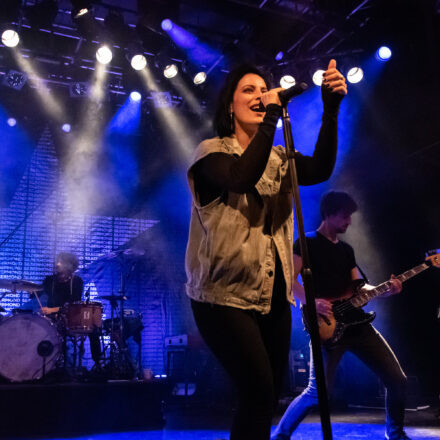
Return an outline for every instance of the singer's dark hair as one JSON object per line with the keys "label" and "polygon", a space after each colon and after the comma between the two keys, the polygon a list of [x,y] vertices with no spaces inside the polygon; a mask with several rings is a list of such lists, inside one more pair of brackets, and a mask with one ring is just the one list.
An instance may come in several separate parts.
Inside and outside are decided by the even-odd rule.
{"label": "singer's dark hair", "polygon": [[346,215],[350,215],[356,211],[357,211],[358,207],[357,203],[355,201],[348,193],[340,191],[329,191],[323,195],[321,199],[320,206],[321,217],[323,220],[332,215],[337,214],[341,212]]}
{"label": "singer's dark hair", "polygon": [[72,270],[72,274],[74,272],[78,269],[79,265],[79,261],[77,257],[74,254],[66,252],[62,252],[58,254],[56,258],[56,262],[61,262],[67,265],[70,265]]}
{"label": "singer's dark hair", "polygon": [[271,88],[268,74],[261,69],[251,64],[246,63],[239,65],[230,71],[226,78],[223,86],[220,92],[214,117],[213,122],[214,129],[219,137],[231,136],[234,131],[230,115],[230,105],[233,99],[233,96],[239,82],[244,75],[251,73],[258,75],[264,80],[268,89]]}

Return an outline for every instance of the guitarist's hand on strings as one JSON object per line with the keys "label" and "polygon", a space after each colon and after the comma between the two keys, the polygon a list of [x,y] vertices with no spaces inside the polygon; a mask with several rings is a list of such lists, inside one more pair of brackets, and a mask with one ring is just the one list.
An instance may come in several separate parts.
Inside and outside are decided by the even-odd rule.
{"label": "guitarist's hand on strings", "polygon": [[332,304],[331,302],[325,299],[316,299],[315,301],[317,314],[326,317],[333,317]]}
{"label": "guitarist's hand on strings", "polygon": [[402,282],[396,277],[392,274],[390,278],[389,282],[391,286],[390,287],[389,295],[392,295],[400,293],[402,290]]}

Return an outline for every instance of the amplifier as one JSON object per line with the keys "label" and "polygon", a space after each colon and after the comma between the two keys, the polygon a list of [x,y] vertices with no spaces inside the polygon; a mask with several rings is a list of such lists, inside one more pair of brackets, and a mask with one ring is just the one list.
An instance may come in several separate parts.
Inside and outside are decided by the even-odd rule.
{"label": "amplifier", "polygon": [[179,335],[166,337],[164,341],[165,347],[187,347],[188,345],[188,335],[186,334],[182,334],[184,335]]}

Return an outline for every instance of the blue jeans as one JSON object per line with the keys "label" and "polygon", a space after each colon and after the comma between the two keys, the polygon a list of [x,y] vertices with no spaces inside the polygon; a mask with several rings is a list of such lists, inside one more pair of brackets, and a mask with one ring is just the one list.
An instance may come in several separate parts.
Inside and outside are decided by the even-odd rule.
{"label": "blue jeans", "polygon": [[[386,388],[386,431],[390,439],[399,438],[403,431],[406,378],[396,357],[381,334],[371,324],[362,324],[348,329],[338,343],[330,348],[323,346],[323,359],[327,385],[330,394],[332,389],[338,364],[346,351],[352,352],[380,377]],[[293,400],[287,409],[273,433],[271,439],[276,440],[288,439],[308,413],[310,409],[317,406],[318,402],[316,382],[312,357],[311,355],[309,382],[304,392]]]}

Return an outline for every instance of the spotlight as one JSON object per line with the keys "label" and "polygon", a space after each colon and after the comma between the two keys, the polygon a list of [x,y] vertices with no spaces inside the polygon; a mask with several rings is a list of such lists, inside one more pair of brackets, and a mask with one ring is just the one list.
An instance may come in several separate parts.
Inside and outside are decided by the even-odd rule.
{"label": "spotlight", "polygon": [[387,61],[391,58],[392,54],[392,53],[391,49],[385,46],[381,46],[376,52],[376,59],[383,62]]}
{"label": "spotlight", "polygon": [[132,68],[139,71],[145,68],[147,64],[147,62],[146,57],[142,54],[135,54],[131,59],[131,64]]}
{"label": "spotlight", "polygon": [[1,39],[3,44],[8,47],[16,47],[18,44],[20,39],[18,33],[14,30],[10,29],[6,29],[2,34]]}
{"label": "spotlight", "polygon": [[323,74],[325,71],[321,69],[317,69],[313,75],[312,79],[314,84],[318,86],[321,86],[323,79]]}
{"label": "spotlight", "polygon": [[62,130],[67,133],[69,133],[71,130],[71,125],[67,123],[66,123],[62,125]]}
{"label": "spotlight", "polygon": [[171,31],[171,30],[173,27],[173,22],[169,19],[164,19],[163,21],[162,19],[161,25],[162,29],[167,32]]}
{"label": "spotlight", "polygon": [[130,99],[135,102],[139,102],[141,99],[142,98],[141,93],[140,93],[137,91],[132,91],[130,94]]}
{"label": "spotlight", "polygon": [[359,67],[354,67],[350,69],[347,74],[347,80],[351,83],[356,83],[360,82],[363,78],[363,70]]}
{"label": "spotlight", "polygon": [[176,65],[175,64],[171,64],[166,66],[163,72],[165,78],[169,79],[173,78],[177,75],[178,71],[178,69]]}
{"label": "spotlight", "polygon": [[104,64],[109,64],[112,59],[112,53],[111,49],[107,46],[103,45],[98,48],[98,49],[96,53],[96,58],[99,63]]}
{"label": "spotlight", "polygon": [[280,86],[286,89],[291,87],[295,85],[296,83],[296,81],[294,77],[290,75],[285,75],[281,77],[280,82]]}
{"label": "spotlight", "polygon": [[74,19],[80,18],[81,17],[88,13],[89,13],[89,9],[87,8],[83,8],[81,9],[74,15]]}
{"label": "spotlight", "polygon": [[17,90],[21,90],[25,84],[28,78],[26,73],[21,72],[13,70],[9,70],[4,76],[3,79],[2,84],[13,89]]}
{"label": "spotlight", "polygon": [[79,18],[84,16],[90,12],[92,7],[92,3],[91,0],[71,0],[72,5],[71,16],[74,20],[79,19]]}
{"label": "spotlight", "polygon": [[199,72],[194,76],[193,81],[195,85],[199,85],[205,82],[207,78],[207,74],[205,72],[201,71],[202,72]]}
{"label": "spotlight", "polygon": [[282,119],[280,118],[277,122],[276,128],[279,129],[281,129],[283,125],[282,123]]}
{"label": "spotlight", "polygon": [[284,53],[281,51],[277,53],[275,57],[275,60],[278,61],[282,60],[284,56]]}
{"label": "spotlight", "polygon": [[16,119],[11,117],[12,118],[8,118],[7,120],[7,124],[11,127],[14,127],[15,126],[17,122]]}

